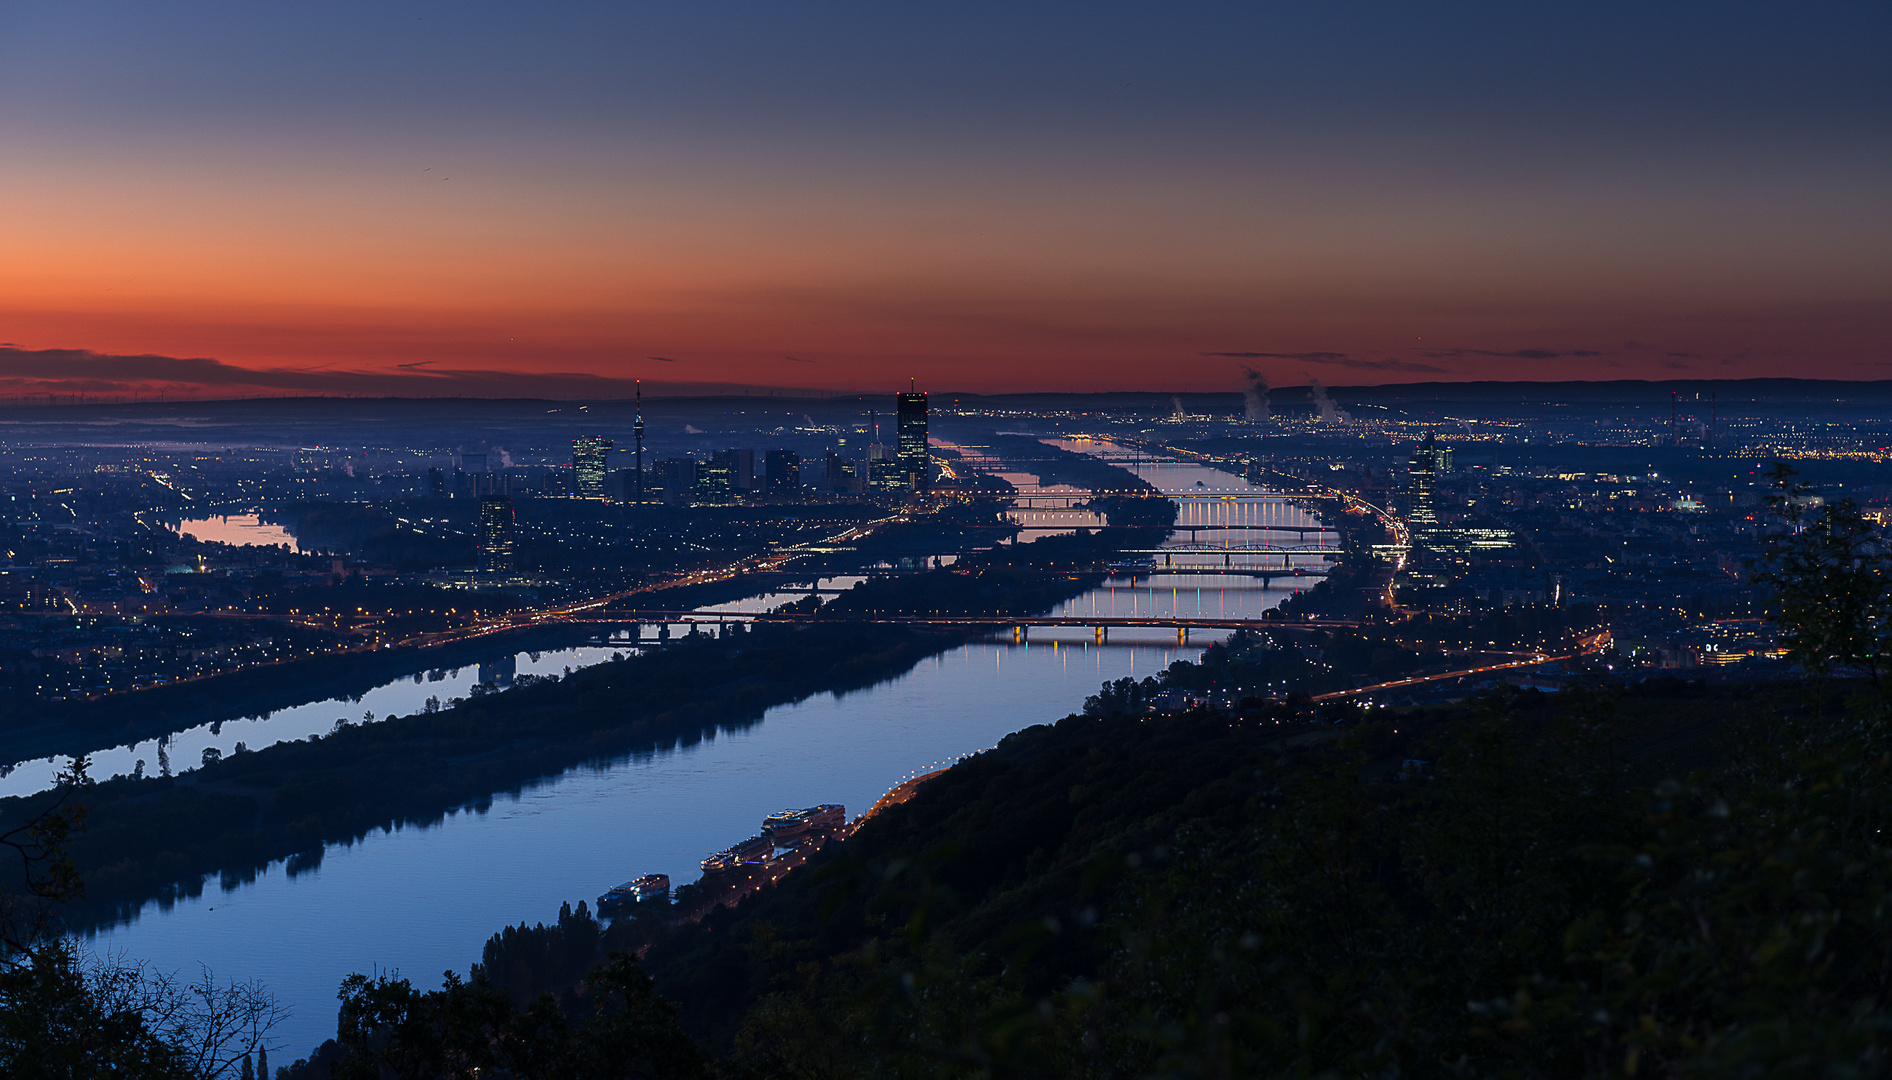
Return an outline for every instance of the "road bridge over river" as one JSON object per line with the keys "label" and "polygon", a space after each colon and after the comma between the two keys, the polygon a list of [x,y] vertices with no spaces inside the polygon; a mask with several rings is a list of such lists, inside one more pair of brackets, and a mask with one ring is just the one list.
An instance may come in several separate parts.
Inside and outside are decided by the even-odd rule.
{"label": "road bridge over river", "polygon": [[855,612],[836,614],[750,613],[727,611],[675,610],[635,610],[616,617],[596,612],[575,613],[563,621],[609,625],[698,623],[715,624],[734,622],[788,625],[837,625],[858,624],[927,627],[962,627],[1011,630],[1016,640],[1027,640],[1030,629],[1072,627],[1092,630],[1098,641],[1105,641],[1112,628],[1157,628],[1177,630],[1179,641],[1187,642],[1190,630],[1235,630],[1352,628],[1365,624],[1349,620],[1308,620],[1183,616],[1049,615],[1027,616],[968,616]]}

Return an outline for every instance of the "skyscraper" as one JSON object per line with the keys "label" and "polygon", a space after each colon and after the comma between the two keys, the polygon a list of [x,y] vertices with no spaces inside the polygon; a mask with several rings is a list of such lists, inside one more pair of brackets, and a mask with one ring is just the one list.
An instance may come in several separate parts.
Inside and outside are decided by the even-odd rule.
{"label": "skyscraper", "polygon": [[775,496],[793,496],[799,493],[801,486],[799,471],[800,458],[796,451],[788,449],[768,450],[765,456],[766,493]]}
{"label": "skyscraper", "polygon": [[585,499],[604,500],[607,496],[606,482],[608,453],[612,448],[612,441],[598,436],[581,436],[573,441],[573,462],[575,486],[578,496]]}
{"label": "skyscraper", "polygon": [[1439,450],[1434,439],[1429,435],[1424,443],[1415,448],[1409,460],[1408,470],[1409,500],[1408,526],[1416,538],[1436,531],[1438,523],[1435,505],[1435,486],[1440,464]]}
{"label": "skyscraper", "polygon": [[710,461],[699,463],[696,472],[696,498],[699,502],[718,505],[732,502],[736,489],[736,468],[730,453],[719,453],[712,456]]}
{"label": "skyscraper", "polygon": [[688,458],[658,460],[652,470],[661,489],[661,501],[668,505],[686,505],[695,499],[698,476],[698,463]]}
{"label": "skyscraper", "polygon": [[516,569],[514,537],[514,509],[512,499],[506,495],[488,495],[479,501],[479,567],[482,572],[507,573]]}
{"label": "skyscraper", "polygon": [[911,490],[925,491],[930,487],[930,464],[927,447],[928,427],[928,398],[925,392],[911,391],[897,395],[897,466],[904,486]]}
{"label": "skyscraper", "polygon": [[753,449],[732,449],[713,453],[713,460],[727,465],[730,471],[732,489],[736,491],[752,490],[755,486],[755,453]]}
{"label": "skyscraper", "polygon": [[908,490],[910,486],[902,463],[896,455],[895,448],[876,441],[867,448],[867,468],[868,490],[876,492],[895,492]]}

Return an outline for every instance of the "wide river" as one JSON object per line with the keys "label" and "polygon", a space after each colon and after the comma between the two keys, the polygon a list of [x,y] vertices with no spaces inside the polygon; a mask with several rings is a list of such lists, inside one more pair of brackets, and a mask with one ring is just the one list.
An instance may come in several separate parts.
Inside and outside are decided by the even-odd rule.
{"label": "wide river", "polygon": [[[279,862],[251,882],[225,891],[213,880],[198,898],[147,907],[130,924],[99,933],[91,947],[195,975],[203,964],[220,979],[260,979],[292,1010],[291,1019],[273,1034],[281,1064],[334,1035],[336,987],[350,972],[395,972],[434,987],[447,969],[465,972],[489,937],[507,924],[554,920],[561,902],[593,901],[605,889],[642,873],[665,872],[679,885],[696,879],[701,858],[755,832],[765,814],[787,807],[838,801],[856,815],[900,780],[994,745],[1008,733],[1071,714],[1107,679],[1154,674],[1175,660],[1193,658],[1218,635],[1196,634],[1183,646],[1173,630],[1111,630],[1109,644],[1095,645],[1089,631],[1033,631],[1029,642],[981,641],[950,650],[883,684],[841,696],[823,695],[769,710],[761,721],[685,749],[628,758],[566,772],[479,812],[463,810],[435,826],[375,834],[351,846],[329,848],[319,866],[291,877]],[[1173,574],[1116,579],[1063,605],[1062,613],[1257,615],[1316,577],[1262,580],[1240,574]],[[1136,470],[1180,501],[1182,524],[1318,525],[1302,511],[1227,474],[1189,465],[1145,462]],[[1170,568],[1320,566],[1320,558],[1291,550],[1332,535],[1205,528],[1172,534]],[[432,679],[402,680],[353,704],[354,713],[411,710],[416,697],[463,689],[474,671]],[[609,656],[610,648],[514,659],[518,671],[559,669]],[[305,708],[279,734],[332,723],[342,702]],[[233,717],[214,739],[227,747],[251,721]],[[203,741],[201,734],[175,739],[181,754]],[[1105,445],[1063,444],[1100,453],[1115,450]]]}

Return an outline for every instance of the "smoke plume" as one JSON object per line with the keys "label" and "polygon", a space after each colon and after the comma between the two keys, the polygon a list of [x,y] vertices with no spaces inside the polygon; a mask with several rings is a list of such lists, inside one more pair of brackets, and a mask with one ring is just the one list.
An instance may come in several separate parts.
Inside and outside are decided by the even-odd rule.
{"label": "smoke plume", "polygon": [[1347,413],[1336,406],[1317,379],[1310,381],[1310,392],[1319,415],[1319,420],[1322,424],[1349,423],[1352,419]]}
{"label": "smoke plume", "polygon": [[1251,422],[1257,422],[1269,419],[1271,415],[1269,397],[1269,383],[1262,373],[1252,368],[1244,367],[1242,370],[1247,383],[1242,392],[1244,398],[1246,419]]}

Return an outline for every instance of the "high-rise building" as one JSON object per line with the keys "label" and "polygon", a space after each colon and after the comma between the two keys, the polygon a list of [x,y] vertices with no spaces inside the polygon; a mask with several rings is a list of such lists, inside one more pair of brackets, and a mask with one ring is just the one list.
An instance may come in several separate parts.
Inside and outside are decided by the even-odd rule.
{"label": "high-rise building", "polygon": [[911,391],[897,395],[897,459],[904,486],[911,490],[925,491],[930,487],[930,461],[928,453],[928,396],[925,392]]}
{"label": "high-rise building", "polygon": [[856,492],[860,490],[858,479],[859,471],[855,463],[847,459],[839,451],[828,451],[825,458],[825,464],[823,490],[835,492]]}
{"label": "high-rise building", "polygon": [[581,436],[573,441],[573,466],[575,487],[579,498],[603,501],[608,497],[606,483],[608,455],[613,445],[610,440],[597,436]]}
{"label": "high-rise building", "polygon": [[1416,538],[1434,531],[1438,525],[1435,503],[1435,486],[1440,469],[1439,450],[1434,439],[1429,435],[1425,442],[1414,449],[1408,464],[1409,507],[1408,512],[1408,526]]}
{"label": "high-rise building", "polygon": [[699,502],[713,504],[728,504],[734,499],[736,477],[735,468],[727,454],[719,452],[710,461],[699,464],[696,475],[696,497]]}
{"label": "high-rise building", "polygon": [[447,492],[446,480],[442,470],[438,467],[428,468],[426,479],[428,495],[434,498],[442,498]]}
{"label": "high-rise building", "polygon": [[901,461],[896,457],[895,448],[876,441],[868,447],[866,464],[869,490],[876,492],[896,492],[908,489]]}
{"label": "high-rise building", "polygon": [[765,492],[774,496],[793,496],[799,493],[801,486],[799,472],[800,458],[794,450],[786,449],[768,450],[765,456]]}
{"label": "high-rise building", "polygon": [[512,499],[505,495],[488,495],[479,501],[479,568],[483,572],[507,573],[517,569],[514,536],[514,509]]}
{"label": "high-rise building", "polygon": [[753,449],[731,449],[714,453],[711,460],[727,467],[730,475],[730,484],[732,491],[738,492],[752,490],[755,486],[755,453]]}
{"label": "high-rise building", "polygon": [[698,462],[687,458],[660,460],[654,463],[652,470],[661,489],[661,501],[669,505],[687,504],[695,498],[698,472]]}

